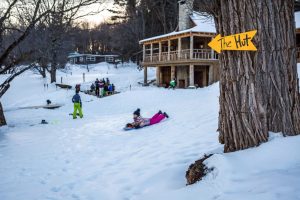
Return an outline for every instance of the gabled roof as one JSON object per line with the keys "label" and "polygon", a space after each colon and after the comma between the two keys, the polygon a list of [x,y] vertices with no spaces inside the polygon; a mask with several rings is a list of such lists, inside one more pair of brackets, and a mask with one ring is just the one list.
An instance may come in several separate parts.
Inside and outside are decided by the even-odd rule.
{"label": "gabled roof", "polygon": [[206,18],[200,15],[198,12],[194,11],[193,12],[191,16],[190,14],[190,19],[194,22],[195,26],[189,29],[184,30],[180,31],[175,31],[170,33],[157,36],[145,39],[139,41],[140,44],[145,42],[162,38],[172,36],[181,34],[186,33],[193,32],[212,33],[216,33],[216,31],[213,19],[211,18]]}

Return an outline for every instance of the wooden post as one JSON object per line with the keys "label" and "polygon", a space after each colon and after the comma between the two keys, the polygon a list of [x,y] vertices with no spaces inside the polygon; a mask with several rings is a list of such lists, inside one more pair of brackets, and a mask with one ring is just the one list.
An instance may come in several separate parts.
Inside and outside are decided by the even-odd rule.
{"label": "wooden post", "polygon": [[85,73],[83,73],[83,82],[85,82]]}
{"label": "wooden post", "polygon": [[181,53],[182,49],[181,38],[178,38],[178,59],[181,59]]}
{"label": "wooden post", "polygon": [[213,83],[214,79],[213,81],[213,77],[214,65],[212,64],[210,65],[208,71],[209,69],[208,75],[209,73],[208,80],[209,78],[208,83],[209,85]]}
{"label": "wooden post", "polygon": [[194,45],[194,39],[192,34],[190,37],[190,59],[193,59],[193,50],[194,52],[193,45],[194,47],[193,43]]}
{"label": "wooden post", "polygon": [[151,63],[153,60],[153,43],[151,43],[150,48],[150,53]]}
{"label": "wooden post", "polygon": [[147,83],[147,67],[144,67],[144,85],[148,84]]}
{"label": "wooden post", "polygon": [[171,66],[171,80],[173,80],[175,78],[176,68],[175,66]]}
{"label": "wooden post", "polygon": [[190,64],[189,71],[189,77],[190,81],[189,82],[189,86],[194,86],[194,65]]}
{"label": "wooden post", "polygon": [[[211,49],[211,59],[214,59],[214,51],[215,50]],[[213,41],[213,36],[212,39]]]}
{"label": "wooden post", "polygon": [[156,83],[159,88],[160,85],[160,67],[156,67]]}
{"label": "wooden post", "polygon": [[63,77],[61,77],[61,85],[63,82]]}
{"label": "wooden post", "polygon": [[171,46],[171,42],[172,41],[168,40],[168,60],[170,60],[170,52]]}
{"label": "wooden post", "polygon": [[145,62],[145,60],[146,48],[145,44],[143,44],[143,62]]}
{"label": "wooden post", "polygon": [[159,43],[159,61],[161,61],[162,47],[162,43],[160,41]]}

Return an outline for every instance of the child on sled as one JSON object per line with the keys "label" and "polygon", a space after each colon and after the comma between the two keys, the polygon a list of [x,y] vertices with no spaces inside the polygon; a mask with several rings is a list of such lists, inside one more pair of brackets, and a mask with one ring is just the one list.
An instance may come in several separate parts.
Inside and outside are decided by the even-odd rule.
{"label": "child on sled", "polygon": [[160,122],[164,119],[170,117],[165,112],[163,113],[160,111],[153,116],[154,117],[148,118],[143,118],[140,114],[140,109],[137,109],[133,114],[133,118],[134,122],[126,124],[126,128],[141,128],[147,126],[148,126],[159,123]]}

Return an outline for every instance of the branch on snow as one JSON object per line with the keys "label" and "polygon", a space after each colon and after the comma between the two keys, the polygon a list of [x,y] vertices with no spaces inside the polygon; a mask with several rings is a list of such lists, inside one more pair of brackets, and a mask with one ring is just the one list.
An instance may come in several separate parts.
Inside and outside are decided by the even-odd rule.
{"label": "branch on snow", "polygon": [[14,78],[15,78],[19,75],[31,68],[35,66],[35,63],[31,63],[33,64],[28,65],[30,66],[24,67],[20,69],[16,72],[7,78],[0,86],[0,98],[2,97],[9,88],[10,86],[10,82],[14,80]]}

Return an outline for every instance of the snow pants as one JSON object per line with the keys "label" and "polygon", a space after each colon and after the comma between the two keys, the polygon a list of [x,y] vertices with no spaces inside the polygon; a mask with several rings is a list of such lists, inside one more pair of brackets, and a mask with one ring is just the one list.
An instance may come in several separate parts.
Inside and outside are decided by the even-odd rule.
{"label": "snow pants", "polygon": [[165,115],[164,114],[160,114],[158,113],[154,115],[150,120],[150,125],[156,124],[163,120],[164,118],[165,120]]}
{"label": "snow pants", "polygon": [[99,97],[99,87],[96,87],[95,93],[97,97],[98,95]]}
{"label": "snow pants", "polygon": [[101,88],[100,89],[100,96],[103,97],[104,95],[103,94],[103,90],[105,89]]}
{"label": "snow pants", "polygon": [[83,116],[82,109],[80,103],[74,103],[74,106],[73,119],[76,119],[77,117],[77,110],[79,113],[80,118],[84,117]]}

